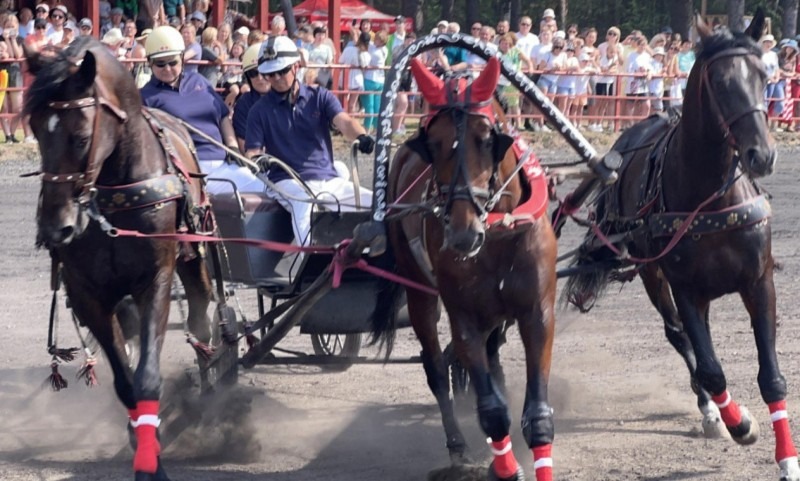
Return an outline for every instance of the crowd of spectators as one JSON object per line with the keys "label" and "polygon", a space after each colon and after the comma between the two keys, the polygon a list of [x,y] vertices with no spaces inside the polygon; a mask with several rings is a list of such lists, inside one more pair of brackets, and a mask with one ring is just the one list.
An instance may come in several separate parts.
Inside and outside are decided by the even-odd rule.
{"label": "crowd of spectators", "polygon": [[[527,74],[578,127],[597,132],[626,126],[641,117],[681,104],[688,74],[694,62],[693,43],[666,27],[649,39],[639,30],[630,31],[623,39],[621,30],[614,25],[603,33],[592,27],[559,26],[554,10],[548,7],[537,20],[524,15],[514,29],[505,19],[492,26],[477,21],[469,26],[469,33],[486,46],[498,50],[504,61]],[[368,18],[353,23],[351,31],[344,31],[341,48],[334,48],[324,23],[301,21],[293,38],[301,54],[299,82],[343,91],[342,102],[347,113],[362,114],[366,131],[374,131],[384,79],[383,67],[390,65],[394,56],[417,37],[408,27],[407,19],[400,16],[375,28]],[[40,2],[33,11],[25,7],[16,12],[0,10],[0,60],[23,57],[23,48],[35,51],[50,46],[66,46],[78,36],[96,34],[120,60],[127,61],[139,87],[145,86],[153,74],[145,59],[144,44],[151,30],[137,24],[138,2],[134,0],[100,0],[100,25],[87,18],[75,19],[65,6]],[[232,108],[237,98],[250,89],[240,62],[248,47],[260,44],[270,37],[287,35],[285,21],[280,15],[274,16],[266,32],[252,27],[252,20],[228,9],[220,25],[209,25],[210,5],[208,0],[165,0],[155,19],[156,24],[175,26],[185,40],[184,71],[200,73]],[[796,60],[799,39],[783,39],[778,45],[770,34],[761,39],[769,80],[765,96],[769,102],[774,129],[793,128],[796,106],[792,99],[800,97],[800,66]],[[536,109],[502,78],[499,91],[512,122],[520,129],[546,131],[550,130]],[[485,63],[482,58],[455,47],[429,52],[424,58],[431,69],[443,75],[450,71],[468,70],[477,76]],[[413,80],[408,75],[402,79],[392,130],[399,135],[405,134],[404,118],[409,106],[419,101]],[[29,80],[19,63],[0,63],[0,69],[8,71],[10,88],[23,87]],[[4,113],[19,113],[22,107],[22,91],[11,91],[3,107]],[[3,118],[2,125],[8,142],[18,141],[13,135],[20,123],[19,119]],[[441,20],[431,33],[453,33],[462,31],[459,23]],[[333,75],[335,65],[347,66],[346,75]],[[25,141],[33,141],[30,131],[23,122]]]}

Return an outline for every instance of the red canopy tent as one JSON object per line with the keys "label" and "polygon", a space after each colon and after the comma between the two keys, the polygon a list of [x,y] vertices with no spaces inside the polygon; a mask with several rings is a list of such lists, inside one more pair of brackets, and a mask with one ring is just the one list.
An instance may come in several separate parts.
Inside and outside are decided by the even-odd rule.
{"label": "red canopy tent", "polygon": [[[353,21],[359,22],[362,19],[367,19],[371,21],[373,30],[379,30],[382,24],[388,24],[391,31],[394,31],[394,15],[386,14],[366,4],[359,0],[340,0],[341,7],[340,14],[342,30],[348,30]],[[328,22],[329,0],[306,0],[293,8],[294,18],[305,17],[311,22],[320,21]],[[406,19],[406,25],[410,31],[413,26],[410,19]]]}

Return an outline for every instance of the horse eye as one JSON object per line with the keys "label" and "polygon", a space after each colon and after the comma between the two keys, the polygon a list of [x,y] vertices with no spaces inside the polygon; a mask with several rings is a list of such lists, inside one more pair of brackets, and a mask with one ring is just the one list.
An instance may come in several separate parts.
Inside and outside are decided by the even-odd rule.
{"label": "horse eye", "polygon": [[74,146],[78,149],[85,149],[91,140],[90,137],[86,136],[87,137],[76,137],[73,142],[74,142]]}

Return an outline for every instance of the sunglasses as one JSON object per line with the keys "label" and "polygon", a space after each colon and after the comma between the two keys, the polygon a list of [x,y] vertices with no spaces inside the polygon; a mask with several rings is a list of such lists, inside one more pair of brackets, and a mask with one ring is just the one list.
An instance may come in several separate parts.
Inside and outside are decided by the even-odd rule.
{"label": "sunglasses", "polygon": [[529,23],[523,23],[525,22],[519,24],[522,26],[530,26],[533,24]]}
{"label": "sunglasses", "polygon": [[260,77],[264,77],[267,75],[261,73],[255,68],[246,72],[245,73],[246,77],[252,80],[253,79]]}
{"label": "sunglasses", "polygon": [[279,71],[268,73],[264,75],[268,78],[283,77],[291,71],[292,65],[290,65]]}
{"label": "sunglasses", "polygon": [[569,30],[568,33],[571,34],[575,34],[578,32],[574,30]]}
{"label": "sunglasses", "polygon": [[607,36],[617,36],[617,33],[615,32],[609,32],[608,31]]}
{"label": "sunglasses", "polygon": [[81,26],[80,29],[83,30],[91,30],[91,27],[87,26]]}
{"label": "sunglasses", "polygon": [[482,27],[471,27],[472,32],[473,31],[482,29],[480,28]]}
{"label": "sunglasses", "polygon": [[40,27],[35,27],[35,30],[45,30],[48,28],[45,26],[38,26]]}
{"label": "sunglasses", "polygon": [[165,68],[168,66],[173,67],[177,66],[180,62],[180,61],[176,59],[176,60],[157,62],[153,62],[153,66],[160,68]]}
{"label": "sunglasses", "polygon": [[62,15],[51,15],[49,16],[53,19],[63,19],[66,18]]}

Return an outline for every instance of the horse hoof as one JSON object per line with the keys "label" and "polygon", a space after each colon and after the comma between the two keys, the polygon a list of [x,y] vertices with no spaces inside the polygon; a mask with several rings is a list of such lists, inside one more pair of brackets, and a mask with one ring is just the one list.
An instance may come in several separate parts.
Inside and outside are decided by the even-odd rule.
{"label": "horse hoof", "polygon": [[728,428],[728,430],[734,440],[741,445],[750,445],[755,443],[759,437],[760,431],[758,423],[752,417],[748,409],[744,407],[740,407],[742,420],[738,427]]}
{"label": "horse hoof", "polygon": [[450,452],[450,459],[452,466],[463,466],[473,464],[473,462],[462,450],[461,452]]}
{"label": "horse hoof", "polygon": [[793,457],[782,460],[779,464],[781,474],[780,481],[800,481],[800,468],[797,457]]}
{"label": "horse hoof", "polygon": [[512,476],[507,478],[499,478],[496,473],[493,466],[493,462],[489,465],[488,476],[488,481],[525,481],[525,477],[524,472],[522,466],[518,466],[516,473]]}
{"label": "horse hoof", "polygon": [[704,415],[702,423],[703,434],[706,439],[713,439],[730,438],[728,431],[722,420],[718,407],[713,403],[708,403],[705,407],[701,409]]}

